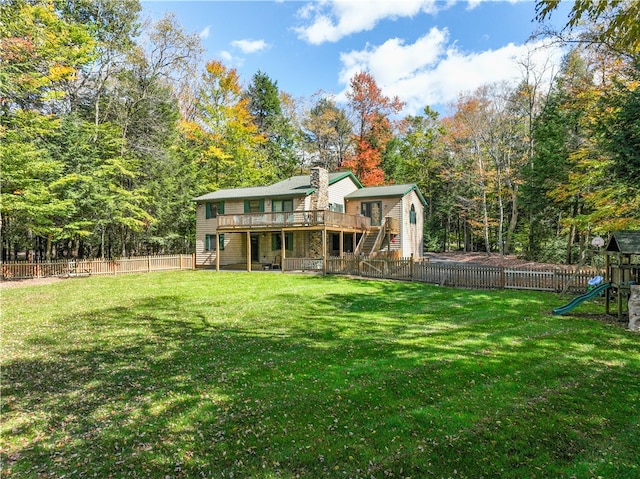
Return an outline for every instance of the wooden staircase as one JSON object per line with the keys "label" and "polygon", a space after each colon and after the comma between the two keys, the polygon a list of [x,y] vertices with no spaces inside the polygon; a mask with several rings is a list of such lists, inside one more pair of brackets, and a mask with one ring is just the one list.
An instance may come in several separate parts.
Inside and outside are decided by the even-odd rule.
{"label": "wooden staircase", "polygon": [[400,230],[396,218],[386,217],[385,218],[380,227],[376,229],[371,229],[365,232],[361,238],[355,250],[354,254],[362,254],[368,256],[375,256],[381,251],[386,244],[387,234],[398,234]]}
{"label": "wooden staircase", "polygon": [[377,237],[375,230],[369,230],[364,233],[361,238],[356,248],[355,253],[356,254],[370,255],[373,250]]}

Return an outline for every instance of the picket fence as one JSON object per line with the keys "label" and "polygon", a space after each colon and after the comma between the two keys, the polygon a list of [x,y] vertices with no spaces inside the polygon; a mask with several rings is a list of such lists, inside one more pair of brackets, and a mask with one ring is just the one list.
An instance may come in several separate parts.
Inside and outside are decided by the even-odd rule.
{"label": "picket fence", "polygon": [[195,269],[194,255],[163,255],[161,256],[149,256],[117,259],[111,260],[92,259],[82,260],[70,260],[50,262],[2,262],[2,280],[39,278],[56,276],[65,277],[101,275],[112,275],[158,271]]}
{"label": "picket fence", "polygon": [[[588,289],[588,282],[597,272],[588,268],[576,273],[572,268],[504,267],[475,264],[417,261],[412,258],[389,259],[385,258],[371,258],[364,256],[345,256],[322,259],[312,258],[285,258],[284,271],[311,271],[322,272],[326,265],[325,274],[348,275],[370,278],[390,279],[422,282],[447,286],[475,289],[513,289],[580,293]],[[44,263],[16,262],[2,262],[1,267],[3,280],[38,278],[53,276],[67,277],[99,275],[112,275],[158,271],[195,269],[195,255],[163,255],[103,260],[97,259],[48,262]]]}
{"label": "picket fence", "polygon": [[577,272],[570,268],[509,267],[489,266],[477,264],[416,261],[411,258],[391,259],[350,256],[341,258],[333,257],[327,259],[326,273],[351,275],[372,278],[416,281],[447,286],[475,289],[515,289],[560,292],[564,291],[578,293],[586,291],[588,287],[588,281],[597,274],[595,270],[587,269]]}

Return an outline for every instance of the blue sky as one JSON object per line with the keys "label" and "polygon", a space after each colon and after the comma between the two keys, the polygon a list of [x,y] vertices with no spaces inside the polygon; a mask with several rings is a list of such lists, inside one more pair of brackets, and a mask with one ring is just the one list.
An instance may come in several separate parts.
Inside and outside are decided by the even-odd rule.
{"label": "blue sky", "polygon": [[[556,70],[562,54],[558,46],[544,46],[542,41],[526,42],[539,25],[535,21],[535,0],[328,0],[308,2],[302,1],[157,1],[143,2],[143,16],[156,20],[166,12],[174,13],[187,32],[199,34],[206,50],[205,59],[222,60],[227,66],[236,68],[246,85],[259,69],[277,83],[279,88],[297,98],[309,98],[319,90],[332,94],[341,102],[351,77],[360,70],[369,71],[387,96],[398,95],[406,104],[403,114],[418,114],[427,104],[445,114],[448,106],[462,93],[470,92],[485,84],[502,81],[516,82],[524,76],[522,64],[529,57],[538,75],[549,75]],[[561,26],[572,2],[565,1],[551,19]]]}

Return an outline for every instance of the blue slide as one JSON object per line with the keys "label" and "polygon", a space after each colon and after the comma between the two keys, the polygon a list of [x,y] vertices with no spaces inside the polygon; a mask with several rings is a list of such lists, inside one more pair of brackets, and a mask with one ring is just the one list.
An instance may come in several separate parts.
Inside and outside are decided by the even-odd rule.
{"label": "blue slide", "polygon": [[563,315],[571,311],[586,300],[594,298],[598,296],[605,291],[611,287],[611,283],[605,283],[584,294],[575,298],[567,304],[563,306],[553,309],[553,315]]}

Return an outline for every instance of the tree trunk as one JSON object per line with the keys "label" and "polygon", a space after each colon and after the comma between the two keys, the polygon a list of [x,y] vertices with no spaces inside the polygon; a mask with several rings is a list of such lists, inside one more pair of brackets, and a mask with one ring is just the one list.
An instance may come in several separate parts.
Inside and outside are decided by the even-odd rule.
{"label": "tree trunk", "polygon": [[575,225],[571,225],[569,232],[567,243],[566,260],[566,264],[572,264],[572,250],[574,242],[575,232]]}
{"label": "tree trunk", "polygon": [[483,232],[486,251],[489,255],[490,253],[489,230],[488,212],[488,208],[486,190],[482,193],[483,213]]}
{"label": "tree trunk", "polygon": [[104,262],[105,258],[105,228],[103,225],[101,232],[101,239],[100,252],[101,258]]}
{"label": "tree trunk", "polygon": [[52,239],[51,235],[48,235],[47,238],[45,257],[46,257],[46,261],[49,262],[51,261],[52,249]]}
{"label": "tree trunk", "polygon": [[126,231],[124,226],[121,226],[120,230],[121,242],[121,257],[124,258],[127,256],[126,253]]}
{"label": "tree trunk", "polygon": [[504,254],[510,254],[511,248],[512,238],[516,228],[519,216],[518,193],[518,189],[517,184],[512,191],[511,207],[512,205],[511,215],[507,232]]}

